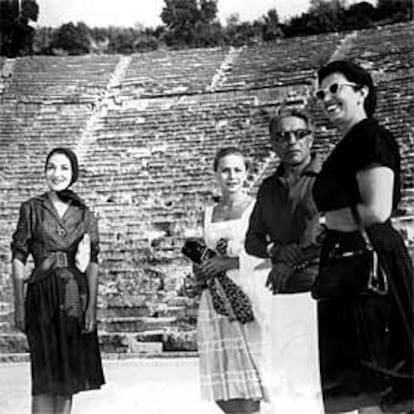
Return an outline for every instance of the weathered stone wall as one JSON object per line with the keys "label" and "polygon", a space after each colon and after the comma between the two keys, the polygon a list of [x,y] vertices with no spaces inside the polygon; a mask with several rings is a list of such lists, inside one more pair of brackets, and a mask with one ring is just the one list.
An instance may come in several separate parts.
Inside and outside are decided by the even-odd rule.
{"label": "weathered stone wall", "polygon": [[19,203],[44,189],[43,164],[45,155],[50,148],[61,144],[75,148],[81,159],[81,179],[76,188],[98,214],[101,237],[100,292],[100,339],[105,352],[156,352],[176,350],[195,350],[194,332],[196,301],[181,295],[182,280],[190,270],[190,265],[179,252],[185,238],[200,232],[199,219],[204,203],[216,193],[212,170],[212,158],[218,147],[235,144],[246,151],[253,163],[249,183],[253,193],[261,181],[277,164],[277,159],[269,154],[267,124],[270,116],[282,102],[310,102],[317,126],[315,149],[326,156],[339,139],[312,98],[316,69],[333,56],[356,59],[374,73],[378,86],[379,100],[378,119],[393,131],[400,145],[403,160],[404,196],[396,223],[409,243],[413,242],[414,153],[412,87],[414,75],[407,34],[414,28],[411,23],[358,32],[351,35],[333,34],[286,40],[260,46],[147,53],[130,57],[114,56],[95,56],[66,58],[46,57],[23,58],[6,64],[13,67],[11,76],[2,76],[0,92],[0,313],[0,353],[26,350],[24,338],[10,331],[11,294],[9,242],[16,223]]}

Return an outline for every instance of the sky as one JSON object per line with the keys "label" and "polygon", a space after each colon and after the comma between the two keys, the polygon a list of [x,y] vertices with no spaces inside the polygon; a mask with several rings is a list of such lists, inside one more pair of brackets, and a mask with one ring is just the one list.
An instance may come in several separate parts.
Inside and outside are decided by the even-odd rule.
{"label": "sky", "polygon": [[[55,27],[71,21],[75,23],[81,21],[92,27],[99,26],[133,26],[140,23],[147,27],[154,27],[163,23],[159,17],[164,4],[164,0],[37,0],[40,10],[37,26],[50,26]],[[264,15],[270,8],[276,8],[282,21],[288,17],[300,14],[308,10],[310,0],[218,0],[218,16],[221,22],[225,23],[227,17],[235,13],[239,15],[241,21],[251,21]],[[348,0],[349,5],[357,0]],[[374,5],[376,0],[367,0]]]}

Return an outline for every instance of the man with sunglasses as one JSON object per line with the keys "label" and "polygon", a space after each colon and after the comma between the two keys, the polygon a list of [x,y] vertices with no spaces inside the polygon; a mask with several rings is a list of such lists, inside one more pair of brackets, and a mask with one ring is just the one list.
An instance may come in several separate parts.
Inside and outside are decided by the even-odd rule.
{"label": "man with sunglasses", "polygon": [[[291,272],[297,268],[303,267],[309,260],[303,250],[314,242],[315,235],[311,235],[313,230],[309,225],[318,221],[318,213],[312,198],[312,185],[321,167],[321,160],[319,156],[310,154],[313,142],[313,124],[306,111],[295,108],[283,108],[278,115],[271,120],[269,126],[271,147],[280,159],[280,164],[275,174],[265,180],[261,185],[258,192],[256,205],[252,214],[246,240],[246,249],[249,254],[262,258],[271,258],[274,263],[284,262],[285,267],[289,267]],[[273,275],[269,280],[269,286],[273,293],[277,293],[285,289],[289,289],[289,283],[286,273],[281,276]]]}
{"label": "man with sunglasses", "polygon": [[280,164],[275,173],[263,181],[259,189],[255,206],[251,216],[245,243],[247,253],[260,258],[270,258],[272,266],[265,286],[273,293],[271,316],[271,367],[272,377],[270,391],[274,412],[320,414],[323,410],[319,378],[316,312],[316,306],[309,292],[318,268],[319,248],[316,239],[320,229],[317,210],[312,197],[313,184],[321,167],[321,158],[310,153],[313,142],[313,124],[308,114],[303,110],[295,108],[283,108],[276,117],[271,120],[269,126],[271,147],[280,159]]}

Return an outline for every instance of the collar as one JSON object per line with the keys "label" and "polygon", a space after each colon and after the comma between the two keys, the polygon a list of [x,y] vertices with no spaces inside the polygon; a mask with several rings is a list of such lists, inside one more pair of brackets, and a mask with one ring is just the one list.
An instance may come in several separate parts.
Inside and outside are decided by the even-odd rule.
{"label": "collar", "polygon": [[[76,193],[71,190],[65,190],[65,194],[67,201],[68,201],[72,204],[73,204],[77,205],[81,207],[85,207],[86,205],[82,198],[77,195]],[[48,192],[47,192],[34,196],[34,199],[38,200],[43,203],[52,203],[50,198]]]}
{"label": "collar", "polygon": [[[315,153],[311,155],[311,160],[301,173],[301,176],[314,176],[318,175],[322,167],[322,158],[320,154],[316,153]],[[274,176],[278,178],[280,177],[284,177],[285,173],[285,165],[281,163],[277,169],[274,175]]]}
{"label": "collar", "polygon": [[[57,211],[48,193],[48,192],[35,196],[34,199],[40,202],[44,208],[50,212],[61,225],[63,225],[62,218],[58,215]],[[72,206],[77,206],[81,208],[87,208],[81,198],[76,195],[73,191],[69,190],[70,196],[68,200],[69,204],[68,209],[74,208]]]}
{"label": "collar", "polygon": [[47,192],[40,194],[33,197],[34,199],[40,201],[42,203],[46,203],[51,202]]}
{"label": "collar", "polygon": [[45,209],[49,211],[49,212],[62,226],[62,222],[60,217],[59,217],[55,208],[53,205],[52,201],[47,192],[44,193],[36,196],[35,195],[34,199],[40,202]]}

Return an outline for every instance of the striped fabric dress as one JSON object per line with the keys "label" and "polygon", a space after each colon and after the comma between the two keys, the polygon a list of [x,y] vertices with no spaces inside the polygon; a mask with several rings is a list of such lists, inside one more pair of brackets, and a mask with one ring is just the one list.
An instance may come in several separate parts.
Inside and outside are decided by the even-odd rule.
{"label": "striped fabric dress", "polygon": [[[261,328],[257,320],[246,324],[242,324],[236,321],[231,321],[225,316],[219,314],[214,310],[209,290],[204,290],[201,296],[198,317],[198,344],[201,380],[201,393],[202,399],[212,401],[233,399],[237,398],[259,400],[266,399],[260,373],[259,361],[261,349]],[[251,204],[239,219],[212,223],[213,206],[207,206],[205,214],[204,227],[204,237],[208,247],[214,249],[220,237],[229,239],[228,251],[230,256],[238,256],[244,253],[244,239],[250,216],[254,203]],[[246,287],[248,281],[242,279],[248,277],[235,269],[226,273],[248,294]]]}

